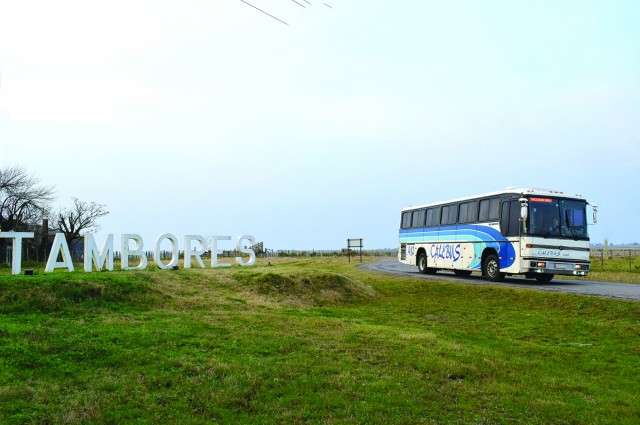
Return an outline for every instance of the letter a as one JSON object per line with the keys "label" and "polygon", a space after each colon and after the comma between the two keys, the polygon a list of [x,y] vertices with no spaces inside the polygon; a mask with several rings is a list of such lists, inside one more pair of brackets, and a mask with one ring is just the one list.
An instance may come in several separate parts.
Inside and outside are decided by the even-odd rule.
{"label": "letter a", "polygon": [[[53,272],[54,269],[59,268],[67,268],[69,272],[73,272],[74,269],[69,249],[63,233],[57,233],[55,237],[49,257],[46,265],[45,272]],[[62,261],[58,263],[57,259],[60,252],[62,255]]]}

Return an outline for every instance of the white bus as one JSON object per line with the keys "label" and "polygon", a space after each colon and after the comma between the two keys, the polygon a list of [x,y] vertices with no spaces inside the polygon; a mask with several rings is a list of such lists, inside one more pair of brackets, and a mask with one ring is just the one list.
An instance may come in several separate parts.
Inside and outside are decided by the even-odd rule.
{"label": "white bus", "polygon": [[556,275],[586,276],[590,270],[587,204],[591,205],[593,212],[593,223],[597,221],[597,205],[589,204],[581,195],[571,195],[553,190],[508,188],[502,191],[487,194],[403,209],[401,216],[398,259],[402,263],[417,266],[421,273],[431,274],[441,270],[453,270],[457,276],[468,276],[474,271],[480,271],[490,281],[501,281],[505,276],[519,274],[547,283]]}

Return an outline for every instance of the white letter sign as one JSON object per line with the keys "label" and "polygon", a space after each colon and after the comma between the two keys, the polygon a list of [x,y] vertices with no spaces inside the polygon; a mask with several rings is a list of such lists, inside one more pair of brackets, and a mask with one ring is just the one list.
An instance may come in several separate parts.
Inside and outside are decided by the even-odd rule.
{"label": "white letter sign", "polygon": [[[166,233],[159,236],[158,237],[155,242],[154,253],[154,260],[157,265],[160,269],[168,269],[172,268],[178,264],[179,258],[178,242],[177,237],[169,233]],[[160,257],[160,250],[161,244],[164,239],[168,239],[172,245],[172,255],[171,262],[167,265],[163,264]]]}
{"label": "white letter sign", "polygon": [[[144,270],[147,265],[147,258],[143,251],[143,240],[141,236],[136,234],[122,234],[122,247],[121,270]],[[133,256],[140,257],[140,265],[133,267],[129,266],[129,256]],[[135,241],[137,247],[133,250],[130,250],[129,245],[130,240]]]}
{"label": "white letter sign", "polygon": [[219,236],[213,235],[211,245],[212,243],[211,251],[211,255],[212,267],[216,268],[217,267],[228,267],[232,265],[229,263],[218,263],[218,255],[224,252],[217,249],[217,241],[224,240],[231,240],[231,236]]}
{"label": "white letter sign", "polygon": [[84,268],[85,272],[92,272],[92,264],[96,266],[97,271],[101,271],[106,261],[106,266],[107,270],[112,271],[114,266],[113,253],[113,234],[109,234],[104,243],[101,251],[98,250],[93,234],[89,233],[85,233],[84,254]]}
{"label": "white letter sign", "polygon": [[[114,268],[114,257],[117,253],[114,249],[114,234],[108,234],[100,250],[95,240],[95,234],[84,233],[84,272],[101,271],[105,268],[112,272]],[[147,268],[148,258],[144,250],[144,240],[139,234],[121,234],[121,270],[143,270]],[[164,233],[155,239],[153,258],[158,267],[164,270],[177,267],[179,263],[180,253],[177,236],[171,233]],[[45,267],[45,273],[50,273],[56,269],[65,268],[70,272],[74,271],[73,259],[64,233],[56,233]],[[200,268],[206,268],[202,257],[207,251],[207,242],[204,236],[198,235],[184,235],[184,268],[191,268],[193,258]],[[34,237],[35,232],[0,232],[0,238],[12,239],[12,275],[20,274],[22,257],[23,239]],[[239,266],[253,266],[256,261],[256,254],[253,248],[256,239],[251,235],[245,235],[238,236],[235,246],[235,252],[241,255],[234,258]],[[217,248],[220,241],[231,241],[233,237],[225,235],[213,235],[211,242],[211,267],[216,268],[233,266],[228,262],[219,262],[218,257],[226,251]],[[166,239],[171,243],[171,261],[167,264],[163,264],[161,256],[161,246]],[[131,267],[130,260],[133,256],[140,259],[139,264]],[[248,255],[248,261],[242,258]],[[134,247],[129,246],[133,240]],[[229,253],[234,248],[229,247]],[[58,261],[59,256],[62,260]]]}
{"label": "white letter sign", "polygon": [[13,239],[12,248],[12,274],[15,275],[20,274],[21,267],[22,247],[22,238],[34,238],[34,232],[0,232],[0,238],[8,238]]}
{"label": "white letter sign", "polygon": [[248,240],[250,247],[255,244],[255,240],[253,236],[249,235],[242,235],[237,239],[236,249],[242,253],[249,254],[250,257],[248,262],[246,263],[243,262],[242,257],[236,257],[237,263],[241,266],[250,266],[254,264],[256,259],[255,253],[252,248],[245,249],[242,245],[242,240]]}
{"label": "white letter sign", "polygon": [[[48,260],[46,265],[45,272],[51,272],[57,268],[67,268],[69,272],[73,272],[74,268],[68,246],[65,237],[64,233],[57,233],[54,240]],[[62,256],[62,261],[58,262],[57,260],[59,252]]]}
{"label": "white letter sign", "polygon": [[[184,268],[191,268],[191,257],[193,257],[197,260],[198,264],[201,268],[205,268],[204,262],[201,257],[204,253],[206,249],[206,242],[203,236],[197,235],[186,235],[184,241]],[[195,248],[192,252],[191,243],[192,241],[196,241],[200,243],[200,249],[195,250]]]}

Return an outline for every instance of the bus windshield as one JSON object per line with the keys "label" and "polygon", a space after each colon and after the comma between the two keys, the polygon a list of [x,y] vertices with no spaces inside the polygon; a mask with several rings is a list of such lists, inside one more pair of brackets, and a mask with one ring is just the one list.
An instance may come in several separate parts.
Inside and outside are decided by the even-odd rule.
{"label": "bus windshield", "polygon": [[547,197],[531,197],[529,200],[529,216],[527,222],[527,234],[532,235],[550,237],[562,237],[578,239],[584,239],[588,237],[586,214],[586,201],[553,198]]}

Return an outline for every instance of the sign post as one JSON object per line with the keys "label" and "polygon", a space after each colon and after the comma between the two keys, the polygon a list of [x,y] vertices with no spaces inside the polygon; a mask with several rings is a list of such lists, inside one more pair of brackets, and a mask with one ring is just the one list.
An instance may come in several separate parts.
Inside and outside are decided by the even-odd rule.
{"label": "sign post", "polygon": [[349,261],[350,263],[350,258],[351,248],[359,248],[360,257],[360,261],[362,264],[362,257],[363,239],[361,238],[351,238],[347,240],[347,249]]}

